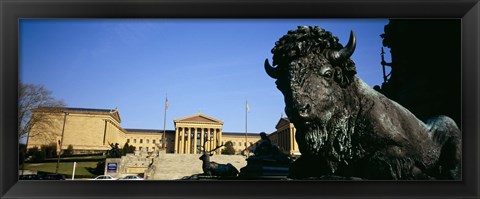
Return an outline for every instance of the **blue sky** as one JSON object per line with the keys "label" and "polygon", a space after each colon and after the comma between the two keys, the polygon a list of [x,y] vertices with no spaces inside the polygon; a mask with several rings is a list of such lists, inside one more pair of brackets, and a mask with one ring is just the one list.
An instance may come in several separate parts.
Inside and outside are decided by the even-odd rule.
{"label": "blue sky", "polygon": [[371,86],[382,84],[382,74],[380,54],[382,44],[381,35],[388,19],[330,19],[326,20],[316,19],[221,19],[101,19],[60,19],[22,19],[20,23],[20,80],[26,83],[41,84],[53,92],[55,98],[64,100],[69,107],[109,109],[119,108],[122,128],[163,129],[165,98],[168,94],[169,106],[167,113],[167,130],[174,129],[173,120],[198,113],[202,113],[224,121],[223,132],[245,132],[245,102],[247,98],[250,109],[248,113],[248,132],[263,132],[271,133],[284,111],[283,95],[276,89],[274,81],[265,72],[263,66],[264,60],[272,58],[271,50],[280,37],[300,25],[319,26],[338,36],[342,45],[347,43],[350,30],[354,31],[357,37],[357,48],[352,58],[356,64],[359,77]]}

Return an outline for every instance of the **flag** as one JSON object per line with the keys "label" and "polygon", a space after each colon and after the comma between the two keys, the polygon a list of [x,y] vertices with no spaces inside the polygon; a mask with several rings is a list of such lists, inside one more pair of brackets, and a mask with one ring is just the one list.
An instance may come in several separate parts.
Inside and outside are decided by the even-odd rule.
{"label": "flag", "polygon": [[250,108],[249,107],[248,102],[246,102],[246,109],[248,112]]}
{"label": "flag", "polygon": [[165,110],[169,109],[168,108],[168,98],[166,98],[165,106]]}
{"label": "flag", "polygon": [[56,151],[59,152],[60,152],[61,148],[60,145],[61,147],[61,138],[59,137],[57,137],[57,144],[56,148],[57,146]]}

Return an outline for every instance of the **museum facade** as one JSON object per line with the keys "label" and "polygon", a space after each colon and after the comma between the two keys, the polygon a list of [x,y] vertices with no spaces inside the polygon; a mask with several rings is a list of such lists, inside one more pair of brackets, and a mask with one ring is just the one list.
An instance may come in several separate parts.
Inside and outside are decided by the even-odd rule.
{"label": "museum facade", "polygon": [[[163,147],[163,136],[165,136],[165,147],[167,153],[184,154],[199,154],[201,149],[210,150],[229,141],[233,144],[236,154],[243,154],[246,148],[250,151],[254,150],[256,144],[260,139],[259,133],[223,132],[223,121],[211,117],[203,114],[197,114],[173,120],[175,130],[133,129],[120,127],[121,119],[118,109],[61,108],[37,108],[32,111],[32,117],[37,117],[41,115],[45,122],[34,125],[30,131],[27,143],[27,148],[40,147],[46,145],[56,144],[57,149],[65,150],[71,144],[75,154],[102,153],[110,149],[110,144],[118,143],[120,148],[126,143],[133,145],[136,149],[151,152],[157,151]],[[269,134],[269,138],[284,152],[291,155],[299,154],[295,139],[295,127],[285,118],[281,118],[276,126],[277,130]],[[220,155],[220,148],[213,152]]]}

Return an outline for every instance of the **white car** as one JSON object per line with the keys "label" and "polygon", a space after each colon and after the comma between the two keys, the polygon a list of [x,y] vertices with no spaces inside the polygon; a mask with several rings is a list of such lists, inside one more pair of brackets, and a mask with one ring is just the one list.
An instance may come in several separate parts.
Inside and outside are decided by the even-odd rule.
{"label": "white car", "polygon": [[117,178],[115,178],[109,175],[102,175],[98,176],[92,180],[117,180]]}
{"label": "white car", "polygon": [[144,179],[136,175],[129,175],[125,177],[119,180],[144,180]]}

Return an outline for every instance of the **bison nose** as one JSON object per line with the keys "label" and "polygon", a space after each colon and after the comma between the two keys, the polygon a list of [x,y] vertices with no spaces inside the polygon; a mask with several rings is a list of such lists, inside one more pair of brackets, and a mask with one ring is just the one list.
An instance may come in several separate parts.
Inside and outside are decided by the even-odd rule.
{"label": "bison nose", "polygon": [[310,110],[310,106],[311,105],[307,104],[303,106],[299,106],[298,111],[300,117],[303,118],[307,118],[309,116],[308,113]]}

